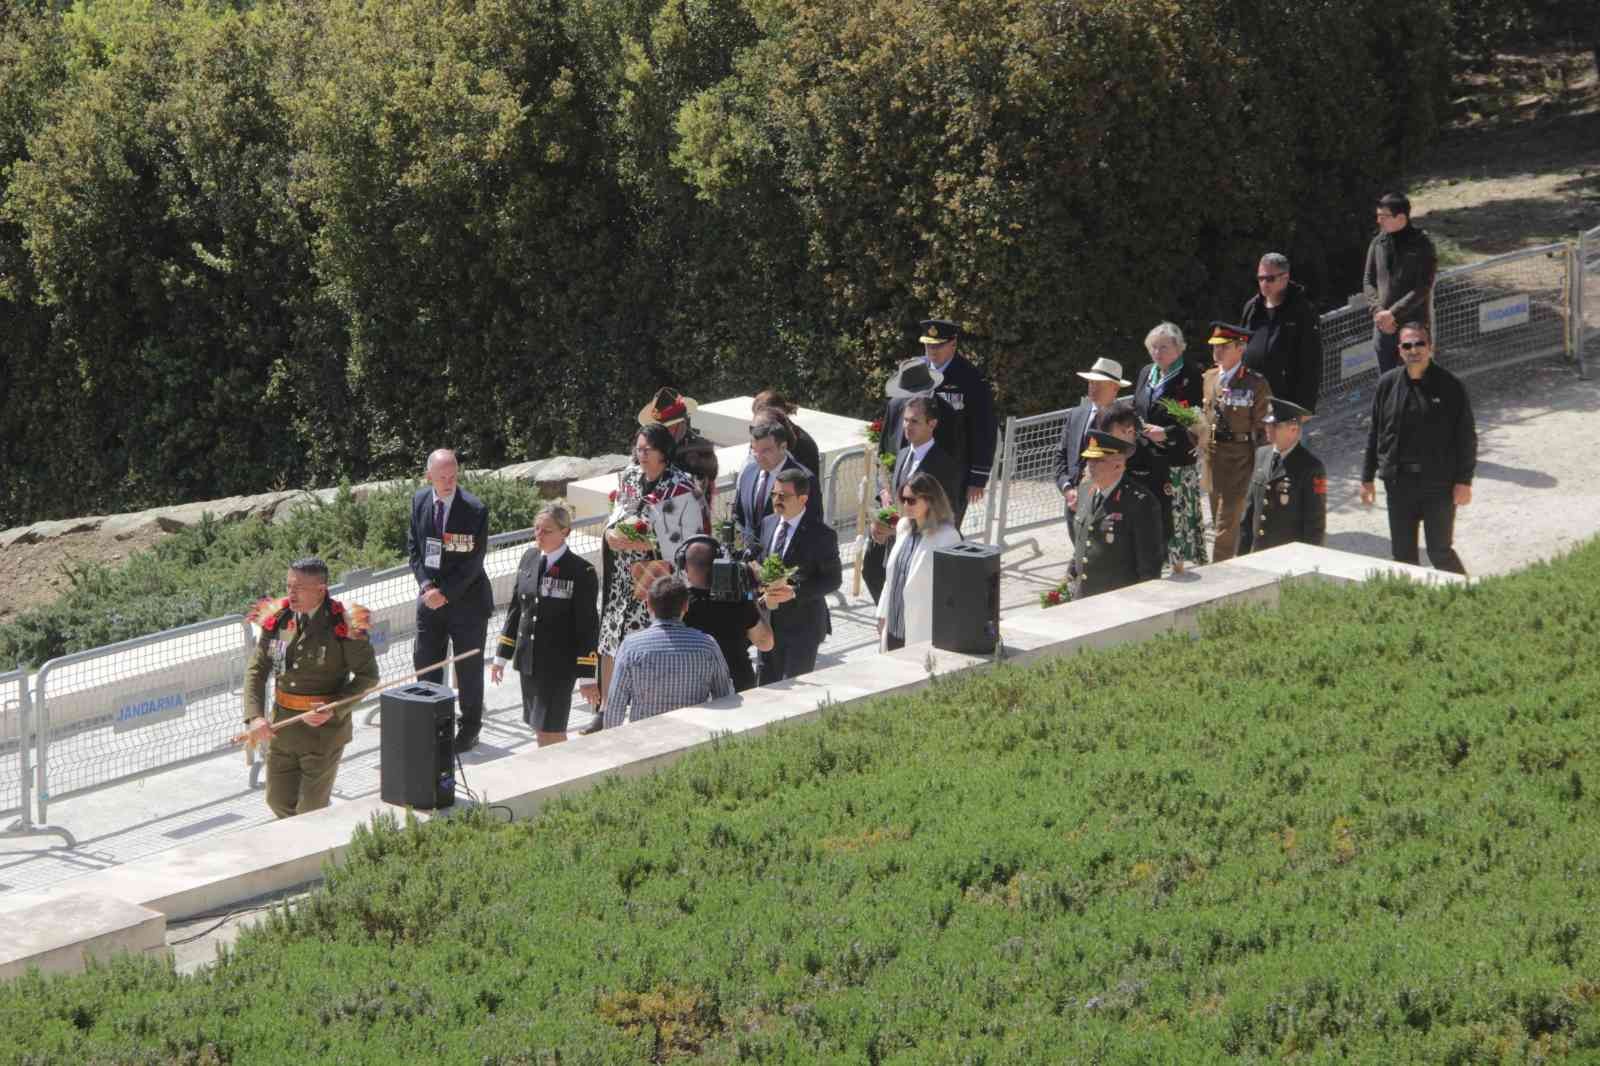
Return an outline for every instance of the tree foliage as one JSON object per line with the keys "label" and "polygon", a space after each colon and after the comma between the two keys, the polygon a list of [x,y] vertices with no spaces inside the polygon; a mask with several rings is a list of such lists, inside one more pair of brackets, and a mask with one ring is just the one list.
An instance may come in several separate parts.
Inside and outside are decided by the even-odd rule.
{"label": "tree foliage", "polygon": [[1253,259],[1269,247],[1289,251],[1317,293],[1337,295],[1349,282],[1327,271],[1367,238],[1370,199],[1414,162],[1439,118],[1456,0],[1311,0],[1287,10],[1255,0],[593,0],[579,5],[546,0],[261,0],[83,0],[12,5],[0,17],[0,459],[7,469],[0,524],[398,472],[444,442],[475,466],[563,451],[609,451],[649,388],[664,381],[710,397],[776,384],[814,404],[859,413],[925,313],[960,318],[1008,410],[1019,413],[1070,399],[1073,369],[1104,353],[1139,362],[1138,338],[1161,317],[1196,325],[1239,304]]}

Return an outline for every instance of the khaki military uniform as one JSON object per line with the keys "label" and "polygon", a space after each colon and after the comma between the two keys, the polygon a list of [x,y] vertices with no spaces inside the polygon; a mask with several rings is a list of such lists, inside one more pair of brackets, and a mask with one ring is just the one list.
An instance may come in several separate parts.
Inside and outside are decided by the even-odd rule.
{"label": "khaki military uniform", "polygon": [[[380,681],[374,650],[363,632],[339,636],[335,629],[346,624],[343,617],[335,615],[333,600],[327,600],[300,625],[294,622],[294,613],[285,607],[269,617],[245,672],[243,694],[246,726],[256,717],[269,717],[274,723],[371,688]],[[286,727],[270,741],[266,762],[267,805],[279,819],[328,806],[342,750],[352,737],[351,707],[344,707],[322,726],[312,727],[302,723]],[[266,681],[276,673],[271,714],[266,711]]]}
{"label": "khaki military uniform", "polygon": [[1222,371],[1216,367],[1206,370],[1203,379],[1203,412],[1210,431],[1206,446],[1206,456],[1211,477],[1210,508],[1216,534],[1212,559],[1219,562],[1233,557],[1236,551],[1237,536],[1255,463],[1256,450],[1266,442],[1265,425],[1271,393],[1265,377],[1240,364],[1224,390],[1217,387]]}

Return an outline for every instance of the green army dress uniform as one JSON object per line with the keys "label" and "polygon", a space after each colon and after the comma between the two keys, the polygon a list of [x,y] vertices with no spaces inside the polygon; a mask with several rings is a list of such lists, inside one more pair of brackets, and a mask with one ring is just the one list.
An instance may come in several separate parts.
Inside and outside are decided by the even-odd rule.
{"label": "green army dress uniform", "polygon": [[[267,676],[276,673],[271,721],[276,722],[371,688],[380,681],[376,658],[366,634],[347,625],[342,604],[327,598],[320,607],[298,624],[287,603],[263,621],[261,637],[245,671],[243,694],[246,726],[256,717],[269,717],[265,709]],[[280,819],[328,806],[342,752],[352,736],[351,707],[344,707],[319,728],[297,723],[282,730],[270,741],[266,761],[266,797],[269,808]]]}
{"label": "green army dress uniform", "polygon": [[[1073,533],[1074,558],[1070,569],[1072,600],[1159,578],[1167,551],[1159,501],[1147,488],[1125,475],[1105,493],[1087,481],[1080,487]],[[1131,454],[1134,446],[1103,431],[1091,430],[1082,457],[1093,460],[1115,453]]]}

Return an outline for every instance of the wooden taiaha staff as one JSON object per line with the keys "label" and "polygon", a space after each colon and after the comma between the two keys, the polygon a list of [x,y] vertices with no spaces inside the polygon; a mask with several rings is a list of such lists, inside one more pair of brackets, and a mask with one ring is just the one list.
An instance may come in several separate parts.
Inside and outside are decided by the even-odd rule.
{"label": "wooden taiaha staff", "polygon": [[[311,714],[329,714],[348,705],[357,703],[374,693],[386,688],[415,679],[421,675],[482,653],[482,648],[469,650],[431,665],[416,670],[409,674],[380,681],[361,692],[321,706],[312,711],[308,711],[277,722],[269,722],[270,729],[275,733],[281,729],[301,721]],[[245,744],[247,758],[251,757],[258,742],[251,739],[251,730],[233,737],[230,744]]]}

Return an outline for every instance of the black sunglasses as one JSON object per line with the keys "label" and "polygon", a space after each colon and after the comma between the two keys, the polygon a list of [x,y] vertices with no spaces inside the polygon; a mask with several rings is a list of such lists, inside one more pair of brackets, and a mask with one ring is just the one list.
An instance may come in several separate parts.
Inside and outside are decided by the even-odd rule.
{"label": "black sunglasses", "polygon": [[1412,342],[1402,342],[1397,346],[1402,350],[1410,350],[1428,347],[1427,342],[1423,341],[1416,341]]}
{"label": "black sunglasses", "polygon": [[911,504],[919,501],[922,498],[915,495],[902,495],[900,498],[900,502],[906,504]]}
{"label": "black sunglasses", "polygon": [[1284,276],[1281,272],[1280,274],[1262,275],[1258,275],[1257,278],[1258,283],[1272,282]]}

